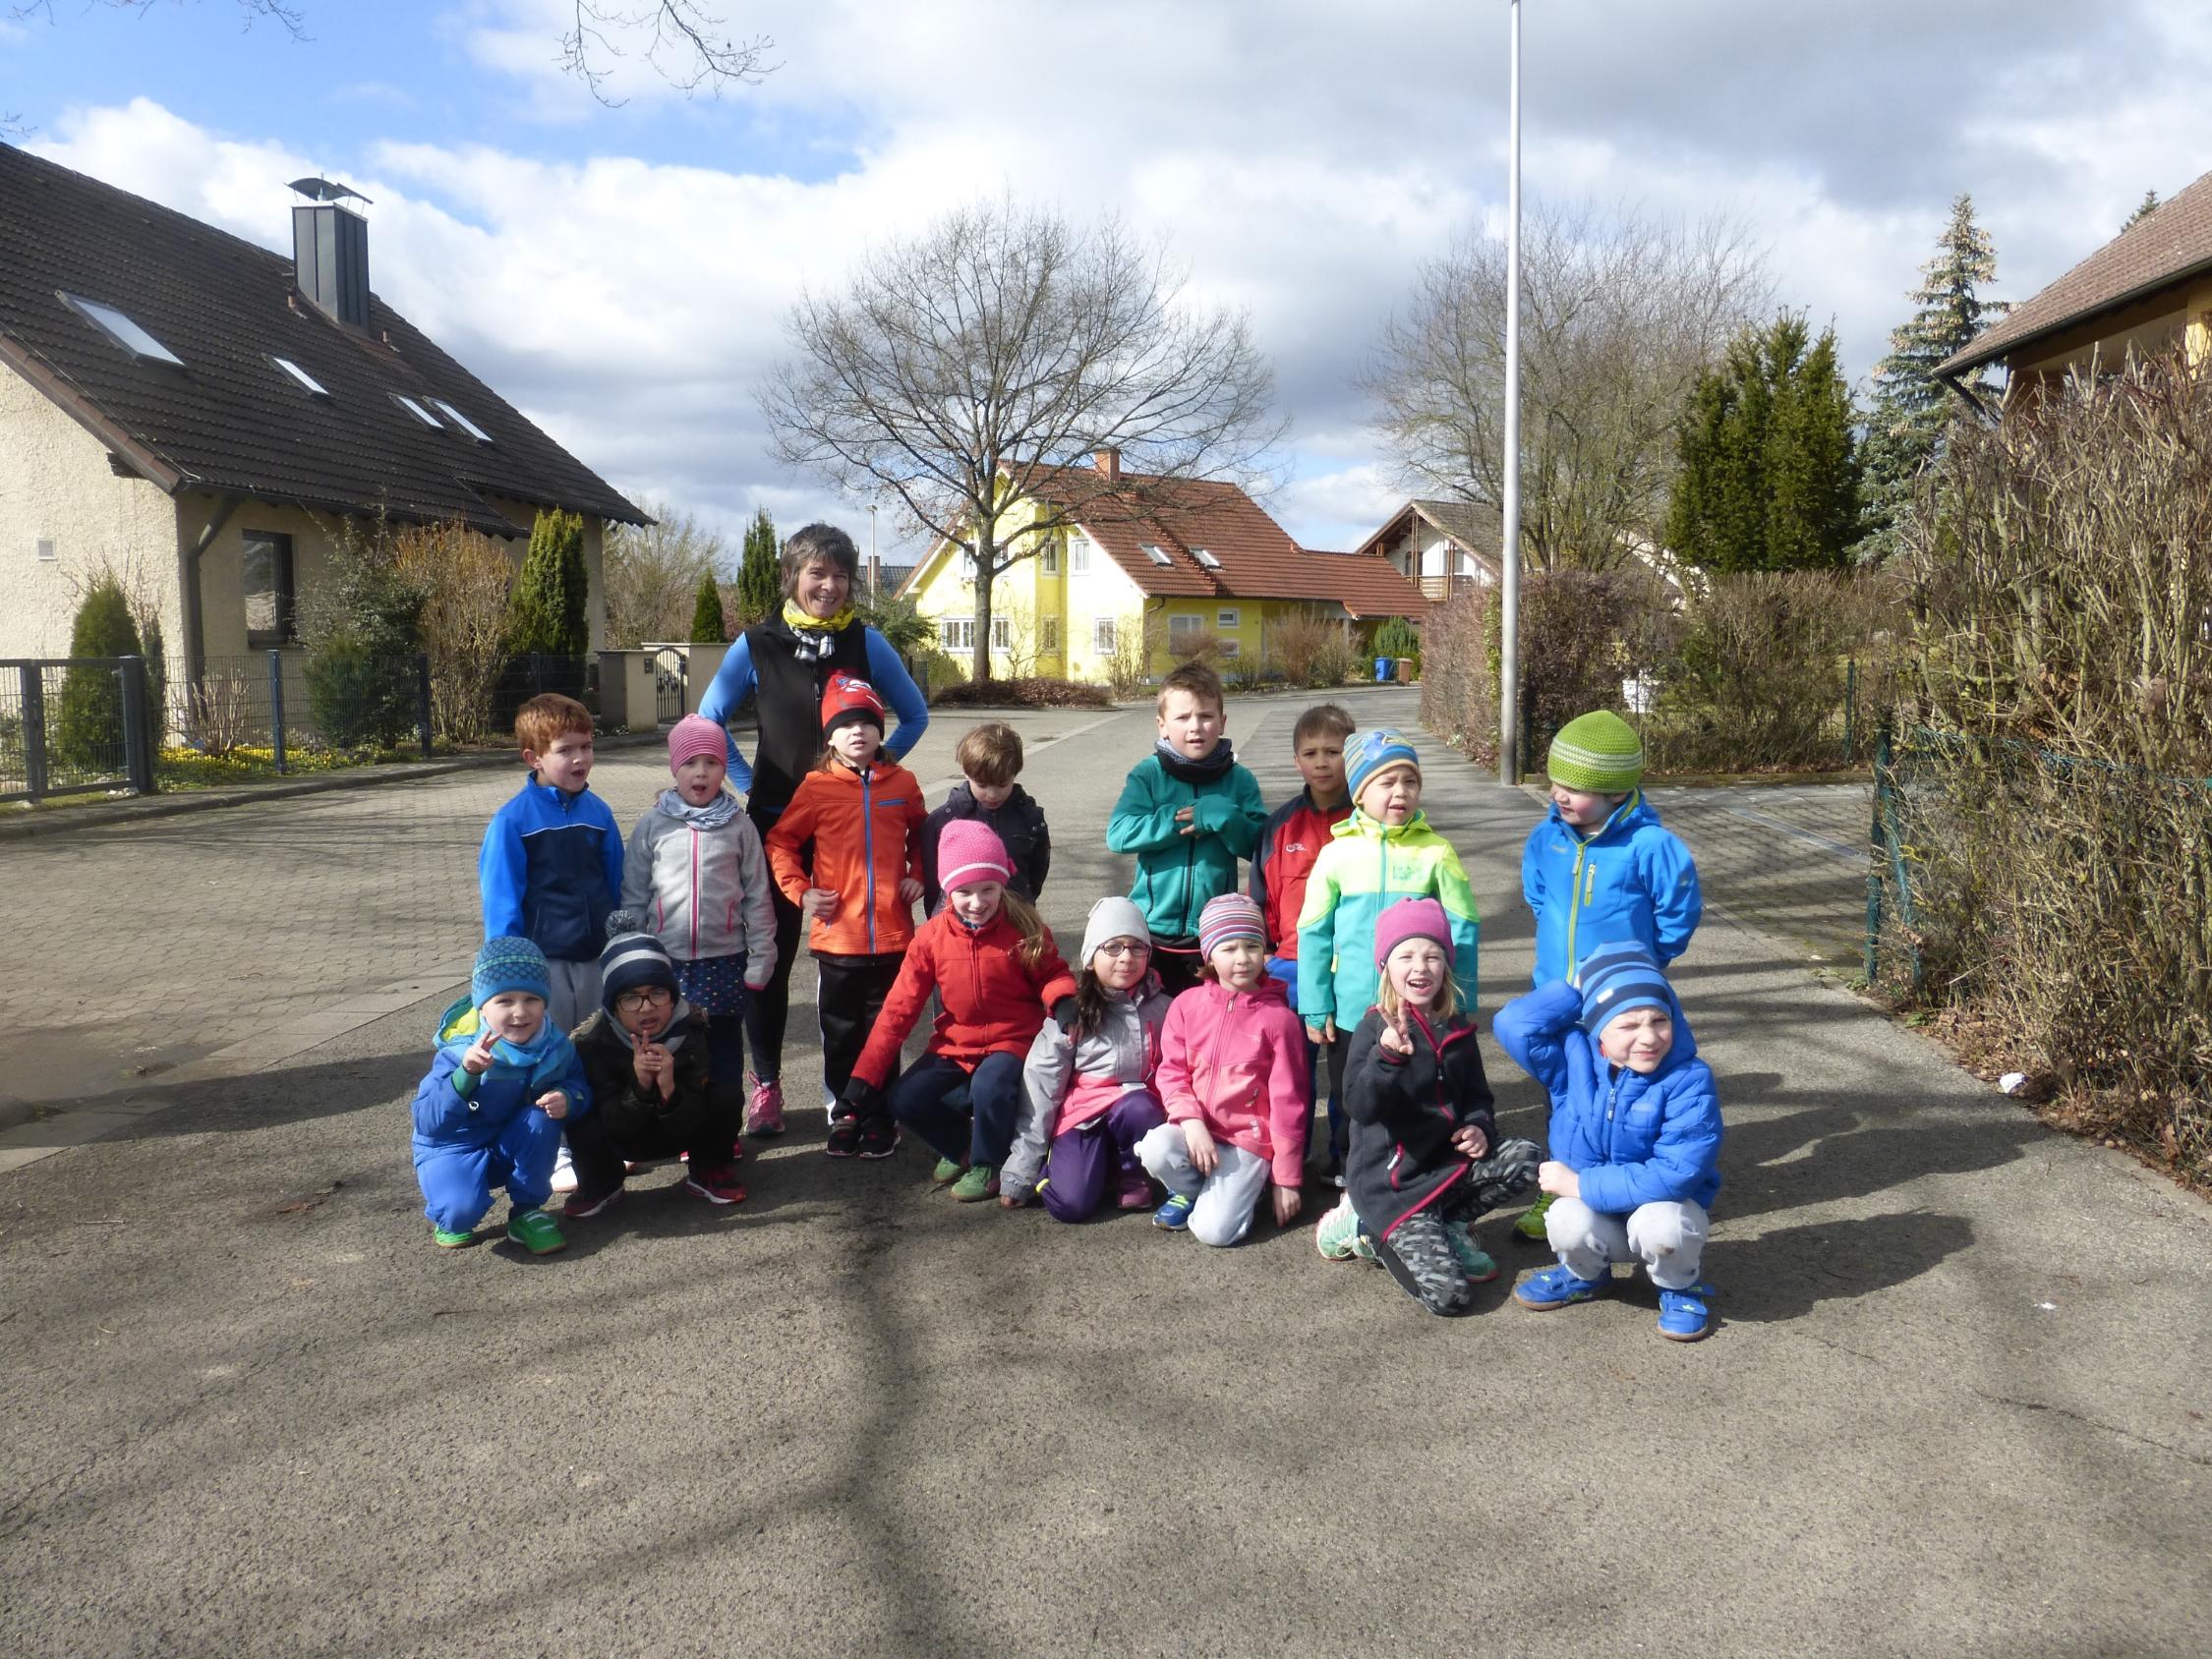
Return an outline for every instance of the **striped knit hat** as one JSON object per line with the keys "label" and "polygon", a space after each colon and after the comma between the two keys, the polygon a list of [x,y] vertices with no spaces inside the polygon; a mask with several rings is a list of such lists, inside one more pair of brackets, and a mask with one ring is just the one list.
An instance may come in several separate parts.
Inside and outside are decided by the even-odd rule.
{"label": "striped knit hat", "polygon": [[526,938],[505,937],[489,940],[479,951],[472,970],[471,993],[474,1003],[479,1009],[495,997],[515,991],[551,1001],[550,969],[546,958],[538,945]]}
{"label": "striped knit hat", "polygon": [[1221,944],[1241,940],[1265,944],[1264,922],[1260,909],[1247,894],[1227,892],[1208,901],[1201,912],[1198,934],[1201,960],[1209,960],[1213,951]]}
{"label": "striped knit hat", "polygon": [[1551,782],[1575,790],[1601,793],[1626,793],[1638,787],[1645,764],[1639,735],[1622,717],[1608,711],[1596,711],[1576,717],[1558,730],[1549,747],[1544,771]]}
{"label": "striped knit hat", "polygon": [[1419,757],[1410,740],[1397,730],[1379,729],[1354,735],[1345,757],[1349,797],[1356,803],[1366,783],[1387,768],[1404,765],[1412,767],[1418,776],[1420,772]]}
{"label": "striped knit hat", "polygon": [[679,990],[674,963],[656,936],[641,932],[626,932],[611,938],[599,957],[603,1004],[611,1014],[622,992],[658,985],[673,994]]}
{"label": "striped knit hat", "polygon": [[1593,1037],[1598,1036],[1612,1019],[1635,1007],[1656,1006],[1674,1014],[1679,1004],[1655,955],[1634,942],[1601,944],[1584,961],[1575,981],[1582,993],[1581,1027]]}
{"label": "striped knit hat", "polygon": [[954,819],[946,824],[938,842],[939,886],[948,894],[959,887],[984,882],[1011,883],[1013,876],[1012,860],[1001,837],[986,825],[974,820]]}

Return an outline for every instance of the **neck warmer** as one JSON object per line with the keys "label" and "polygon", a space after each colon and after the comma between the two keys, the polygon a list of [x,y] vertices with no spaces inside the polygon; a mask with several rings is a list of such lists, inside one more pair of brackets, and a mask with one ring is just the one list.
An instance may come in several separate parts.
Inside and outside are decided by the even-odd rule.
{"label": "neck warmer", "polygon": [[[688,1024],[692,1011],[688,1002],[679,996],[673,1004],[669,1023],[654,1039],[672,1054],[682,1046],[689,1034]],[[634,1052],[636,1045],[635,1039],[610,1008],[607,1015],[608,1024],[624,1046]]]}
{"label": "neck warmer", "polygon": [[1156,742],[1155,753],[1164,769],[1171,777],[1193,784],[1216,779],[1224,775],[1234,763],[1233,744],[1224,736],[1209,755],[1195,762],[1186,757],[1163,737]]}
{"label": "neck warmer", "polygon": [[[523,1073],[531,1098],[556,1085],[567,1066],[569,1047],[567,1036],[555,1028],[550,1017],[542,1020],[539,1031],[526,1043],[518,1044],[503,1038],[495,1039],[492,1048],[495,1068]],[[480,1010],[477,1024],[455,1040],[457,1048],[471,1047],[482,1027]]]}
{"label": "neck warmer", "polygon": [[704,806],[696,806],[687,801],[676,788],[671,787],[662,791],[656,802],[656,809],[664,814],[700,830],[717,830],[729,824],[743,810],[737,798],[725,789]]}
{"label": "neck warmer", "polygon": [[781,616],[796,643],[797,655],[804,658],[817,661],[826,659],[834,647],[836,636],[855,620],[856,609],[849,601],[829,618],[817,618],[800,607],[795,601],[786,600]]}

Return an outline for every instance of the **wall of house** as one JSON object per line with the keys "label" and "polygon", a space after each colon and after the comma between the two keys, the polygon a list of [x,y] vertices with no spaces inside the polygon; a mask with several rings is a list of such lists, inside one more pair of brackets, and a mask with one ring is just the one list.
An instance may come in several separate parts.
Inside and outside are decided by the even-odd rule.
{"label": "wall of house", "polygon": [[[1049,561],[1042,553],[1026,558],[999,575],[993,589],[993,614],[1007,618],[1008,649],[992,651],[993,674],[1034,673],[1103,684],[1110,676],[1110,653],[1100,653],[1096,620],[1114,617],[1117,631],[1139,628],[1144,596],[1114,560],[1094,543],[1088,552],[1087,569],[1077,572],[1072,550],[1063,545]],[[947,544],[931,552],[907,591],[922,615],[940,624],[949,619],[975,617],[974,586],[960,552]],[[941,646],[963,678],[971,661],[969,649]]]}
{"label": "wall of house", "polygon": [[[145,479],[116,477],[105,446],[14,372],[0,368],[0,657],[65,657],[80,596],[104,566],[158,611],[168,650],[180,649],[174,509],[168,495]],[[51,561],[36,556],[40,540],[54,543]]]}

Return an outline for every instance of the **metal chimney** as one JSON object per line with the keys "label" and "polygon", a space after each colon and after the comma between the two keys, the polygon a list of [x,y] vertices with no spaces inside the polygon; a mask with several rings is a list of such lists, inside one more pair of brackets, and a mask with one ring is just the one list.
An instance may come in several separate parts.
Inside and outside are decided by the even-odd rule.
{"label": "metal chimney", "polygon": [[366,219],[341,204],[342,199],[370,200],[347,187],[317,177],[292,181],[290,188],[309,200],[292,207],[296,285],[300,293],[340,323],[363,329],[369,327],[368,237]]}

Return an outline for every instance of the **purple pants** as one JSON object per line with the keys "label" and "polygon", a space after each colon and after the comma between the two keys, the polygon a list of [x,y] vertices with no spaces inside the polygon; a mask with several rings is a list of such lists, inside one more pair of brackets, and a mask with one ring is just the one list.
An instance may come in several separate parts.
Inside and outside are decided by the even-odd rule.
{"label": "purple pants", "polygon": [[1044,1209],[1056,1220],[1067,1222],[1084,1221],[1095,1211],[1106,1192],[1109,1176],[1142,1170],[1134,1148],[1143,1135],[1167,1119],[1163,1107],[1149,1091],[1134,1090],[1121,1096],[1103,1115],[1078,1127],[1056,1135],[1050,1144],[1041,1198]]}

